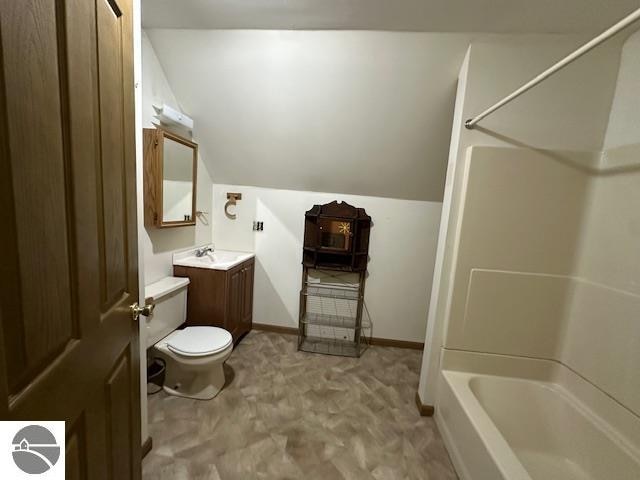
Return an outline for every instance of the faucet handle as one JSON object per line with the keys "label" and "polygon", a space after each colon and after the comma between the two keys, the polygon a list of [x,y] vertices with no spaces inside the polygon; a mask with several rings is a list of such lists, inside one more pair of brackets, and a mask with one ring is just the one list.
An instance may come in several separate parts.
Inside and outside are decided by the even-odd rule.
{"label": "faucet handle", "polygon": [[207,252],[214,252],[214,247],[212,243],[211,245],[205,246],[202,247],[195,250],[195,253],[196,257],[200,257],[204,256]]}

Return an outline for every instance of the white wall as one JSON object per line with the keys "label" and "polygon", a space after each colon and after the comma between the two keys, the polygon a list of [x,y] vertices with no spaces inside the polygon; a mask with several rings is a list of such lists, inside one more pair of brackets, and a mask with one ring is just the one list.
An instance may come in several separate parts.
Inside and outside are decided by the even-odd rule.
{"label": "white wall", "polygon": [[[213,217],[215,246],[219,249],[250,250],[256,252],[256,265],[253,322],[295,328],[298,324],[299,295],[302,270],[302,244],[304,228],[304,213],[314,205],[340,200],[365,209],[373,220],[365,299],[373,324],[373,337],[420,342],[424,340],[428,302],[434,263],[441,203],[325,193],[270,189],[232,185],[215,184]],[[223,208],[227,192],[240,192],[243,196],[236,209],[237,219],[232,221],[224,215]],[[253,220],[264,221],[264,232],[252,232]]]}
{"label": "white wall", "polygon": [[[196,218],[196,227],[182,227],[166,229],[145,228],[141,247],[144,253],[145,281],[147,285],[172,274],[172,253],[177,250],[211,242],[211,231],[210,218],[208,214],[204,219]],[[179,109],[181,104],[174,94],[161,66],[151,43],[143,30],[142,35],[142,120],[143,128],[152,128],[154,124],[154,104],[166,104]],[[197,183],[196,210],[210,212],[212,193],[212,179],[207,167],[199,154],[197,173]],[[183,136],[188,136],[189,132],[173,129],[177,133]],[[198,143],[197,135],[193,140]]]}
{"label": "white wall", "polygon": [[636,32],[626,41],[623,48],[615,95],[612,107],[604,144],[604,148],[608,150],[625,145],[639,143],[640,121],[640,97],[639,93],[640,85],[640,32]]}

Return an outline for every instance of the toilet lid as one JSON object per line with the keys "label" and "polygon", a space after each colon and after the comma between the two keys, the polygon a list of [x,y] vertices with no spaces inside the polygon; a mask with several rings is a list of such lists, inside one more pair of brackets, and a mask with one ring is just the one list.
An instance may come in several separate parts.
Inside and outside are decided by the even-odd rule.
{"label": "toilet lid", "polygon": [[232,343],[232,337],[230,333],[222,328],[201,326],[189,327],[176,331],[167,342],[167,346],[172,352],[187,356],[200,356],[211,355],[222,351],[229,347]]}

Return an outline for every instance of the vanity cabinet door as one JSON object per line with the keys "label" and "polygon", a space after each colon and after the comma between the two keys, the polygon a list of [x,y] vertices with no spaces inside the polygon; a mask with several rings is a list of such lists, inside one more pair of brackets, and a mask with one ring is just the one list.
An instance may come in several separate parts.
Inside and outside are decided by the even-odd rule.
{"label": "vanity cabinet door", "polygon": [[228,271],[223,271],[181,266],[174,266],[174,275],[180,277],[188,277],[190,281],[187,300],[187,326],[216,326],[224,328],[232,334],[234,343],[243,335],[249,332],[252,326],[253,292],[254,260],[252,259]]}
{"label": "vanity cabinet door", "polygon": [[229,272],[229,288],[227,300],[228,304],[226,328],[232,335],[235,343],[242,333],[242,318],[243,296],[244,270],[242,266]]}
{"label": "vanity cabinet door", "polygon": [[243,283],[242,316],[242,332],[245,333],[251,331],[252,321],[253,299],[254,267],[254,259],[246,263],[243,269]]}
{"label": "vanity cabinet door", "polygon": [[232,335],[235,342],[243,335],[251,331],[253,303],[253,286],[254,260],[252,259],[242,264],[236,268],[228,272],[229,284],[227,299],[228,306],[226,328]]}
{"label": "vanity cabinet door", "polygon": [[227,312],[227,272],[198,268],[179,266],[174,266],[173,271],[174,276],[189,278],[190,282],[188,286],[187,303],[187,315],[186,326],[215,326],[227,329],[226,320]]}

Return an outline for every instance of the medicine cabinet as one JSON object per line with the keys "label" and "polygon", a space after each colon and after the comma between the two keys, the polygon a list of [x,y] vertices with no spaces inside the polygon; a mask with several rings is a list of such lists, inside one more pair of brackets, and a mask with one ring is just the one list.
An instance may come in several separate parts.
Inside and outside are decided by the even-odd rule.
{"label": "medicine cabinet", "polygon": [[144,189],[145,225],[161,228],[195,225],[196,211],[197,159],[198,146],[191,141],[173,133],[160,129],[144,129],[143,141],[144,149]]}

